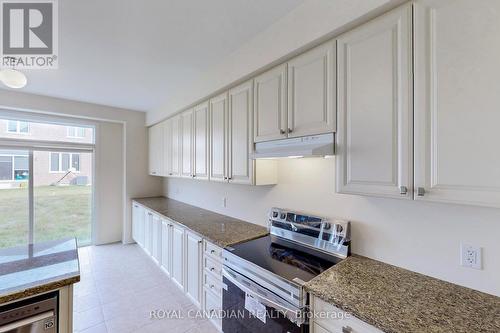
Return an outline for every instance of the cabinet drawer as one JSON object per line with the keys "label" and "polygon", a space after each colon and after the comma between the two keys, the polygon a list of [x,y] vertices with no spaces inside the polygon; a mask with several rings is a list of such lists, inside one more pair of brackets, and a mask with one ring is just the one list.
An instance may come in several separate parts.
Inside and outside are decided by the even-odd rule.
{"label": "cabinet drawer", "polygon": [[215,245],[210,242],[205,240],[204,243],[204,252],[205,254],[213,257],[218,260],[222,261],[222,248],[219,247]]}
{"label": "cabinet drawer", "polygon": [[[362,321],[340,309],[313,296],[313,310],[317,316],[314,316],[314,324],[319,324],[324,329],[333,333],[341,333],[345,332],[354,333],[384,333],[380,330]],[[320,329],[319,332],[323,332]],[[328,315],[324,314],[328,313]],[[316,326],[314,326],[316,330]]]}
{"label": "cabinet drawer", "polygon": [[214,275],[220,277],[221,282],[222,280],[222,263],[214,259],[210,256],[204,256],[204,267],[205,271],[209,272]]}
{"label": "cabinet drawer", "polygon": [[222,306],[222,302],[221,298],[213,293],[209,289],[204,289],[204,311],[206,312],[206,316],[215,324],[219,331],[221,331],[222,323],[221,312]]}
{"label": "cabinet drawer", "polygon": [[222,281],[208,272],[204,272],[204,276],[203,281],[204,288],[212,292],[217,295],[217,296],[222,297]]}

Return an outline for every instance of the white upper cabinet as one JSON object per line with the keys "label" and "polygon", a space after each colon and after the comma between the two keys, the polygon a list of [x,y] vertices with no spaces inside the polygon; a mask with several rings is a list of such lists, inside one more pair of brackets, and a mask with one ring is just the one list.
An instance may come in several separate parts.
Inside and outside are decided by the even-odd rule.
{"label": "white upper cabinet", "polygon": [[500,135],[500,46],[499,34],[500,28],[500,0],[471,1],[467,0],[416,1],[414,35],[415,49],[415,198],[421,200],[500,207],[500,155],[499,151]]}
{"label": "white upper cabinet", "polygon": [[229,99],[228,135],[228,180],[233,183],[247,184],[251,184],[253,179],[253,167],[254,161],[249,157],[253,150],[252,118],[253,114],[253,82],[249,81],[241,85],[230,90],[228,95]]}
{"label": "white upper cabinet", "polygon": [[224,93],[211,99],[209,103],[210,139],[210,169],[210,180],[215,181],[227,181],[227,165],[226,161],[227,151],[227,144],[226,133],[228,110],[227,93]]}
{"label": "white upper cabinet", "polygon": [[335,99],[336,88],[335,83],[335,63],[336,65],[335,41],[330,41],[294,58],[288,62],[288,74],[287,78],[288,86],[288,123],[286,128],[289,137],[294,137],[334,132],[336,128]]}
{"label": "white upper cabinet", "polygon": [[166,176],[170,175],[171,171],[172,151],[172,146],[171,142],[172,138],[172,119],[168,119],[163,122],[163,141],[162,148],[163,146],[163,151],[162,176]]}
{"label": "white upper cabinet", "polygon": [[181,140],[181,119],[180,114],[170,119],[171,125],[170,129],[171,137],[170,141],[171,147],[171,155],[169,171],[169,176],[180,176],[180,172]]}
{"label": "white upper cabinet", "polygon": [[193,162],[192,164],[193,156],[193,110],[188,110],[181,113],[181,159],[180,157],[181,165],[181,177],[193,177]]}
{"label": "white upper cabinet", "polygon": [[338,114],[336,164],[336,180],[337,192],[412,199],[412,79],[411,46],[412,12],[411,3],[397,8],[373,20],[338,37],[337,42],[337,75],[338,93],[337,106]]}
{"label": "white upper cabinet", "polygon": [[194,163],[194,176],[197,179],[209,179],[208,169],[209,171],[209,144],[208,146],[209,140],[209,121],[208,115],[209,103],[206,102],[195,107],[193,111],[193,115],[194,121],[193,120],[194,143],[193,151]]}
{"label": "white upper cabinet", "polygon": [[286,138],[287,120],[287,79],[286,64],[282,64],[258,76],[254,80],[255,93],[254,100],[254,138],[255,142],[265,141],[282,138]]}
{"label": "white upper cabinet", "polygon": [[151,175],[158,176],[162,175],[163,167],[163,123],[159,123],[149,128],[149,174]]}

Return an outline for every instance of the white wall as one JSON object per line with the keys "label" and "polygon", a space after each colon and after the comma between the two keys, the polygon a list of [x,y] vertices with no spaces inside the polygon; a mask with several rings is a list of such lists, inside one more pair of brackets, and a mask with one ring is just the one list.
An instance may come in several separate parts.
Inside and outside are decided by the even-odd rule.
{"label": "white wall", "polygon": [[[311,159],[279,160],[279,184],[274,186],[256,187],[241,185],[234,185],[182,179],[169,179],[165,181],[164,194],[169,197],[224,214],[265,226],[267,212],[273,206],[295,209],[328,217],[339,217],[352,221],[353,252],[388,263],[485,292],[500,296],[500,261],[497,257],[500,253],[500,209],[397,200],[335,194],[335,159]],[[483,270],[464,268],[459,265],[460,241],[483,247]],[[222,207],[222,197],[227,197],[227,208]]]}
{"label": "white wall", "polygon": [[175,93],[169,94],[174,97],[164,103],[163,107],[147,112],[147,124],[151,125],[199,101],[207,96],[215,93],[231,84],[245,80],[251,75],[257,71],[282,61],[283,57],[300,52],[314,44],[332,37],[354,26],[391,8],[404,2],[403,0],[307,0],[226,58],[221,59],[220,63],[198,77],[197,81],[177,85]]}
{"label": "white wall", "polygon": [[[102,225],[96,240],[98,244],[120,241],[130,242],[131,238],[131,198],[160,194],[162,181],[148,175],[147,130],[144,126],[145,120],[145,113],[86,103],[5,90],[0,90],[0,108],[49,115],[79,118],[95,122],[103,127],[103,131],[107,131],[101,139],[97,141],[96,154],[100,154],[97,164],[101,163],[102,174],[113,175],[112,180],[106,179],[106,191],[99,198],[96,222]],[[101,140],[105,140],[105,144],[99,147]],[[117,191],[120,187],[124,189],[121,194]],[[99,173],[99,164],[95,170]]]}

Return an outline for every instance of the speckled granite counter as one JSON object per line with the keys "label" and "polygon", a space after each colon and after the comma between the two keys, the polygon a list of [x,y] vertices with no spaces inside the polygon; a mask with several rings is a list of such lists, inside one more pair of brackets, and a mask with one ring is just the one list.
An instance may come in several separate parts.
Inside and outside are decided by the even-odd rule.
{"label": "speckled granite counter", "polygon": [[225,247],[263,236],[268,234],[267,228],[206,210],[171,199],[163,197],[154,197],[150,198],[142,198],[132,199],[136,202],[168,218],[185,226],[194,232],[214,243],[222,247]]}
{"label": "speckled granite counter", "polygon": [[485,332],[500,333],[500,298],[426,276],[360,256],[351,256],[309,282],[305,288],[314,295],[340,308],[366,322],[386,332],[395,333],[413,332],[418,333],[427,333],[448,332],[452,333],[471,332]]}
{"label": "speckled granite counter", "polygon": [[48,291],[57,289],[80,281],[80,275],[76,240],[74,238],[40,243],[30,245],[0,249],[0,304],[27,297],[36,295]]}

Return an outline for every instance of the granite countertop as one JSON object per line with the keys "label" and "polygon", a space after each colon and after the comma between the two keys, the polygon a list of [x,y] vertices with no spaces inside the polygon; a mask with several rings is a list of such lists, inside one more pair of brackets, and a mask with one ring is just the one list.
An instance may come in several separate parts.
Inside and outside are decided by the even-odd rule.
{"label": "granite countertop", "polygon": [[75,238],[61,240],[37,243],[33,245],[28,245],[16,247],[0,249],[0,304],[27,297],[36,295],[48,291],[57,289],[80,281],[80,275],[78,257],[77,244]]}
{"label": "granite countertop", "polygon": [[452,333],[471,332],[500,332],[500,298],[400,268],[374,260],[354,255],[339,263],[307,283],[305,288],[312,294],[342,309],[360,319],[388,333],[424,332],[429,333],[448,332]]}
{"label": "granite countertop", "polygon": [[246,241],[264,236],[268,234],[267,228],[200,208],[171,199],[164,197],[153,197],[149,198],[142,198],[132,199],[136,202],[168,218],[185,226],[194,232],[223,248],[229,246]]}

